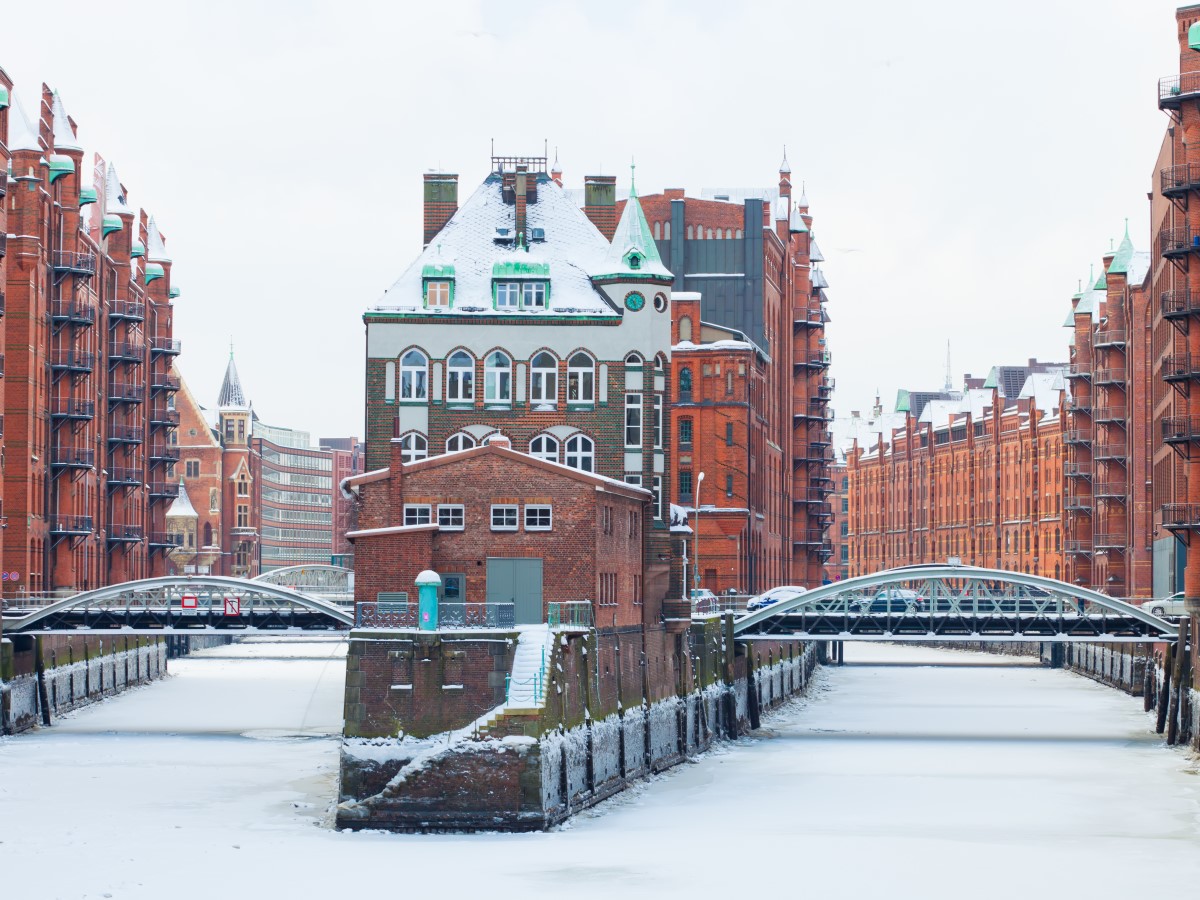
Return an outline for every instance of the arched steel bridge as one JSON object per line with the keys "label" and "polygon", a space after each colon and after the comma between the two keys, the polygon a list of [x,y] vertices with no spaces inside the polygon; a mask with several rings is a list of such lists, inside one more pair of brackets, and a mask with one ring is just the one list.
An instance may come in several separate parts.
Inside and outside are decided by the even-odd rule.
{"label": "arched steel bridge", "polygon": [[838,641],[1031,642],[1103,642],[1126,643],[1176,640],[1178,627],[1134,605],[1095,591],[1045,577],[971,566],[921,565],[888,570],[839,581],[750,613],[734,621],[734,634],[741,639],[771,639],[783,636]]}
{"label": "arched steel bridge", "polygon": [[353,570],[338,566],[323,564],[303,564],[270,570],[255,577],[254,581],[289,587],[310,596],[314,596],[352,609],[354,605]]}
{"label": "arched steel bridge", "polygon": [[5,611],[3,631],[7,634],[82,633],[117,634],[175,634],[267,632],[278,635],[344,630],[353,625],[353,612],[333,602],[288,587],[263,581],[219,576],[170,576],[127,582],[77,594],[35,609]]}

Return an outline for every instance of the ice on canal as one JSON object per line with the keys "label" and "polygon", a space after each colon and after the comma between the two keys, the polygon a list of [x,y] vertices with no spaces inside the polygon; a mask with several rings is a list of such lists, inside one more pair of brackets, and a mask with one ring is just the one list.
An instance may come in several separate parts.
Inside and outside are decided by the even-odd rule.
{"label": "ice on canal", "polygon": [[5,896],[48,898],[151,898],[401,896],[521,896],[553,889],[558,897],[721,897],[795,895],[853,898],[1073,896],[1124,898],[1200,883],[1200,792],[1195,765],[1183,751],[1164,749],[1137,701],[1074,675],[995,656],[907,647],[848,645],[848,666],[821,672],[816,693],[772,717],[755,737],[721,748],[609,802],[551,833],[417,836],[332,831],[328,814],[334,795],[345,646],[339,642],[238,644],[171,663],[172,677],[62,718],[53,728],[0,740],[0,882]]}

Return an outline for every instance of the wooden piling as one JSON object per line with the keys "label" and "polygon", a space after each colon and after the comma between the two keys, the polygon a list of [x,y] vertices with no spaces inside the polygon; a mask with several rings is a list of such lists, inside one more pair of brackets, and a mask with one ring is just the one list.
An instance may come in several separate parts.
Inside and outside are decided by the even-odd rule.
{"label": "wooden piling", "polygon": [[1156,721],[1156,733],[1162,734],[1165,730],[1166,726],[1170,696],[1171,678],[1173,663],[1173,645],[1167,645],[1164,655],[1163,664],[1163,678],[1159,690]]}
{"label": "wooden piling", "polygon": [[41,709],[41,717],[43,726],[51,726],[51,717],[48,690],[46,680],[46,670],[43,655],[42,640],[40,636],[34,638],[34,648],[36,668],[37,685],[39,705]]}

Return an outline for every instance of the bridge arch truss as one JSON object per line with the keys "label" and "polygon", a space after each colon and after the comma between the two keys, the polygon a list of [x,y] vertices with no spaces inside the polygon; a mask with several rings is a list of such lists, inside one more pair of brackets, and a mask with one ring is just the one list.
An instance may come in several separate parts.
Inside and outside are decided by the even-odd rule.
{"label": "bridge arch truss", "polygon": [[1175,641],[1178,627],[1135,605],[1086,588],[1039,576],[973,566],[921,565],[888,570],[836,582],[745,615],[734,622],[734,633],[742,639],[792,637],[827,640],[968,642],[1106,642],[1121,643]]}

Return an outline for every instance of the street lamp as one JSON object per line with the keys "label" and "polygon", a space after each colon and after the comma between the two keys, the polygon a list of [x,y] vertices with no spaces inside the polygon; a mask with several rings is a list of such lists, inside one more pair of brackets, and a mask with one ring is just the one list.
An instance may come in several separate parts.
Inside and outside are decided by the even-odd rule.
{"label": "street lamp", "polygon": [[696,517],[696,526],[693,538],[693,577],[694,589],[698,590],[700,586],[700,571],[699,536],[700,526],[699,522],[700,506],[700,491],[705,475],[702,470],[697,477],[694,496]]}

